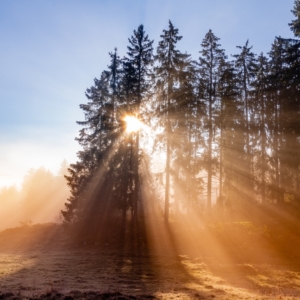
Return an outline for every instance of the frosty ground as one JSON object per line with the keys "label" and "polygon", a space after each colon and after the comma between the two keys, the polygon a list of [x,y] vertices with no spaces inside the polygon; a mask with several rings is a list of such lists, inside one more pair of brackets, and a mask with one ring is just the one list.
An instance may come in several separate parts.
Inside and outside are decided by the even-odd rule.
{"label": "frosty ground", "polygon": [[[256,233],[250,234],[249,224],[230,224],[230,232],[236,231],[236,235],[224,237],[229,229],[224,225],[221,230],[212,227],[200,230],[198,243],[193,247],[181,247],[175,239],[168,244],[173,243],[171,251],[162,232],[157,236],[152,238],[159,245],[148,248],[142,247],[137,251],[126,249],[117,252],[108,242],[104,245],[81,245],[73,243],[62,225],[52,224],[40,224],[31,226],[24,226],[6,230],[0,233],[0,299],[166,299],[300,299],[300,262],[297,249],[297,241],[283,242],[281,246],[285,248],[272,247],[272,239],[267,239],[256,227]],[[223,248],[218,247],[212,248],[213,240],[212,233],[219,241],[223,235]],[[242,239],[241,234],[246,227],[248,234]],[[190,241],[186,240],[183,244],[187,245]]]}

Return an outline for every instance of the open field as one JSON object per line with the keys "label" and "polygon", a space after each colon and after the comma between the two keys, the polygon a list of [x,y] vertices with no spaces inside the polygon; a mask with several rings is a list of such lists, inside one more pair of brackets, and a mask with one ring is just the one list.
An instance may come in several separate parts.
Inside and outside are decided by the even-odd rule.
{"label": "open field", "polygon": [[[72,244],[60,225],[48,224],[11,229],[0,233],[0,299],[136,299],[300,299],[300,262],[299,257],[281,257],[271,250],[266,254],[266,247],[264,257],[256,251],[256,245],[252,245],[254,256],[241,256],[236,259],[230,259],[228,255],[220,255],[216,252],[207,249],[202,251],[186,251],[182,248],[175,251],[164,251],[167,245],[161,245],[161,248],[141,248],[137,251],[115,251],[107,244],[102,247],[96,246],[83,246]],[[248,244],[244,244],[238,249],[240,253],[243,247],[247,248]],[[208,239],[202,231],[204,237],[207,243]]]}

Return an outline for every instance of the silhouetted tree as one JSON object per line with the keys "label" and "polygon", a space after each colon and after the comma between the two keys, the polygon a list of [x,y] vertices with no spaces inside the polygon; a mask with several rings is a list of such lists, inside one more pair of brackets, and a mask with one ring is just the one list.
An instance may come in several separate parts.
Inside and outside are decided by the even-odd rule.
{"label": "silhouetted tree", "polygon": [[[105,220],[112,219],[121,211],[123,228],[130,209],[133,228],[137,228],[138,204],[141,199],[140,180],[140,164],[143,153],[140,146],[145,135],[141,132],[125,134],[124,115],[129,114],[160,128],[162,132],[155,135],[154,151],[165,152],[166,158],[164,186],[164,221],[168,221],[172,200],[178,212],[181,207],[190,212],[201,205],[201,200],[206,191],[207,210],[211,209],[213,189],[218,189],[217,202],[221,207],[225,205],[246,209],[257,200],[263,203],[273,202],[281,204],[290,199],[298,199],[300,188],[300,128],[299,124],[300,110],[299,88],[300,84],[300,41],[292,39],[275,38],[268,58],[262,54],[256,57],[247,41],[244,46],[237,46],[240,52],[234,56],[234,61],[229,62],[215,35],[210,29],[202,41],[199,62],[192,61],[190,55],[177,50],[177,44],[182,38],[170,20],[167,28],[163,31],[153,60],[153,43],[146,34],[142,24],[130,36],[127,56],[120,60],[116,50],[110,54],[110,65],[86,92],[87,103],[80,106],[84,113],[85,120],[78,123],[82,128],[77,139],[82,148],[78,153],[78,162],[72,164],[66,177],[71,190],[63,215],[66,222],[84,221],[92,234],[101,232]],[[296,36],[299,35],[299,20],[295,20],[290,25]],[[298,19],[300,1],[296,0],[293,12]],[[207,173],[206,187],[204,190],[203,169]],[[176,195],[171,199],[170,193],[172,186]],[[149,161],[143,165],[149,166]]]}
{"label": "silhouetted tree", "polygon": [[270,136],[271,130],[270,126],[271,126],[270,120],[272,119],[270,112],[272,111],[272,105],[269,96],[269,87],[270,83],[269,74],[269,63],[267,57],[261,53],[257,59],[257,71],[255,80],[253,85],[254,87],[254,97],[253,101],[256,108],[253,112],[254,116],[254,132],[255,138],[253,143],[255,159],[255,172],[257,187],[262,203],[266,203],[267,191],[268,177],[267,175],[269,170],[270,164],[269,156],[266,150],[271,147],[268,136]]}
{"label": "silhouetted tree", "polygon": [[206,154],[207,176],[207,208],[210,209],[212,200],[212,178],[217,166],[216,161],[216,154],[213,148],[214,133],[216,132],[216,120],[217,108],[216,106],[219,95],[217,89],[217,84],[220,78],[219,66],[226,57],[223,49],[220,48],[220,44],[218,44],[219,38],[216,37],[210,29],[201,43],[202,49],[200,52],[201,55],[199,59],[199,70],[201,78],[201,85],[202,99],[206,102],[207,112],[207,119],[206,123],[207,133],[207,142],[206,140],[207,148]]}
{"label": "silhouetted tree", "polygon": [[[142,24],[138,28],[128,40],[130,45],[128,47],[127,58],[125,58],[125,66],[129,72],[126,76],[133,76],[131,82],[133,90],[132,97],[130,103],[130,110],[138,119],[142,117],[140,114],[140,107],[143,100],[145,100],[146,95],[150,86],[150,69],[153,63],[153,40],[151,41],[145,32]],[[133,211],[135,220],[137,220],[137,216],[139,196],[139,188],[140,184],[139,179],[139,163],[140,159],[139,146],[139,131],[137,131],[135,135],[135,144],[132,143],[134,154],[132,158],[133,162],[134,176],[134,184]]]}
{"label": "silhouetted tree", "polygon": [[[186,71],[189,66],[189,55],[181,53],[176,47],[177,42],[181,40],[182,37],[178,35],[178,28],[177,30],[169,20],[169,26],[168,30],[163,30],[163,34],[160,37],[162,38],[157,47],[157,53],[155,57],[157,64],[155,68],[156,88],[157,113],[159,117],[159,126],[164,127],[164,133],[161,137],[166,149],[166,167],[165,171],[166,175],[165,192],[165,201],[164,216],[165,222],[168,222],[169,214],[170,197],[171,149],[179,145],[174,145],[174,136],[173,134],[176,127],[178,127],[178,119],[183,116],[179,114],[181,105],[178,91],[182,87],[181,83],[183,83],[181,79],[182,73]],[[183,81],[188,80],[185,77]]]}
{"label": "silhouetted tree", "polygon": [[116,107],[119,97],[120,71],[119,67],[121,63],[115,49],[115,53],[110,53],[111,61],[108,71],[103,71],[100,78],[94,80],[95,85],[86,90],[86,96],[89,101],[85,104],[81,104],[80,108],[84,111],[85,121],[76,122],[83,127],[80,131],[79,135],[76,139],[82,147],[82,150],[78,152],[78,162],[70,166],[69,171],[70,175],[66,176],[69,185],[71,190],[71,195],[66,204],[66,209],[62,212],[64,217],[65,221],[69,222],[78,220],[78,218],[92,218],[84,213],[87,209],[92,210],[95,219],[99,213],[95,207],[103,203],[105,182],[115,183],[113,176],[114,174],[112,166],[107,165],[113,154],[113,149],[121,133],[120,120],[116,120]]}
{"label": "silhouetted tree", "polygon": [[284,100],[283,96],[284,86],[284,75],[286,66],[285,63],[285,49],[286,45],[284,40],[280,38],[276,38],[269,53],[270,59],[270,92],[269,96],[271,101],[273,105],[272,110],[272,121],[273,119],[272,128],[272,147],[271,164],[273,171],[271,175],[272,180],[270,185],[271,193],[271,197],[278,203],[283,203],[283,193],[281,187],[281,177],[282,173],[280,169],[282,166],[280,162],[281,161],[282,147],[282,134],[284,118],[282,109]]}
{"label": "silhouetted tree", "polygon": [[253,163],[253,156],[252,149],[253,137],[251,134],[251,122],[253,114],[252,112],[253,106],[251,100],[250,93],[252,89],[252,83],[255,77],[256,67],[256,61],[255,54],[251,50],[253,46],[249,47],[248,39],[244,46],[237,46],[238,49],[242,49],[240,53],[232,56],[235,58],[235,66],[237,70],[239,81],[240,92],[240,96],[244,106],[244,114],[245,126],[244,130],[245,140],[245,150],[246,148],[245,159],[240,173],[244,177],[240,183],[241,196],[245,197],[250,199],[254,197],[253,192],[254,194]]}
{"label": "silhouetted tree", "polygon": [[243,121],[241,106],[238,96],[238,84],[237,75],[232,62],[229,62],[222,58],[219,68],[220,77],[217,86],[219,97],[219,112],[217,120],[217,125],[220,131],[219,138],[219,195],[217,200],[217,204],[222,207],[224,204],[228,204],[224,199],[234,198],[234,193],[232,189],[237,184],[239,171],[238,170],[241,158],[241,133],[242,119]]}

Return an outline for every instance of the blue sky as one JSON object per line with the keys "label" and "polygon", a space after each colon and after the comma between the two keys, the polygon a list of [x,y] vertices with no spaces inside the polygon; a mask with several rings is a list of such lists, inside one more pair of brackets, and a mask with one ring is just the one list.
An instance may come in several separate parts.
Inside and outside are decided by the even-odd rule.
{"label": "blue sky", "polygon": [[143,24],[146,31],[156,47],[163,29],[167,28],[169,18],[183,37],[179,45],[179,49],[190,54],[197,60],[201,41],[210,28],[219,39],[228,56],[237,52],[236,45],[243,45],[248,38],[255,53],[268,52],[275,37],[280,36],[287,38],[293,37],[288,24],[294,17],[290,11],[295,0],[158,0],[81,0],[0,0],[0,169],[0,186],[15,184],[20,185],[24,176],[29,169],[44,166],[56,174],[63,159],[74,163],[79,147],[74,139],[80,127],[76,124],[76,120],[82,120],[83,116],[78,104],[86,102],[84,91],[93,84],[93,79],[99,76],[109,62],[108,53],[117,46],[120,56],[125,56],[128,39],[139,25]]}

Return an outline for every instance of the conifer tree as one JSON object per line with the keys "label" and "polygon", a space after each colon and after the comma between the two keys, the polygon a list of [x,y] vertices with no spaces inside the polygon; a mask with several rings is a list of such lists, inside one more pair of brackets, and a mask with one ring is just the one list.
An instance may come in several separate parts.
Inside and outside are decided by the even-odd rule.
{"label": "conifer tree", "polygon": [[283,183],[288,189],[288,193],[299,203],[300,199],[299,195],[300,187],[300,179],[299,175],[300,163],[300,127],[299,123],[300,115],[300,98],[299,94],[300,80],[300,41],[291,39],[292,40],[288,40],[289,44],[287,49],[286,62],[288,67],[285,73],[285,79],[286,87],[284,95],[285,101],[285,138],[284,165],[286,166],[286,170]]}
{"label": "conifer tree", "polygon": [[207,208],[210,209],[212,201],[212,179],[216,166],[216,155],[213,148],[214,133],[216,128],[216,122],[215,118],[217,109],[216,105],[218,97],[217,84],[220,78],[219,67],[222,62],[226,57],[223,49],[220,48],[220,44],[218,44],[219,38],[216,37],[210,29],[201,43],[202,49],[200,52],[201,55],[199,59],[199,71],[201,79],[201,84],[200,89],[202,93],[202,99],[206,102],[207,116],[206,126],[207,130],[207,150],[206,154],[207,176]]}
{"label": "conifer tree", "polygon": [[295,0],[294,4],[294,8],[291,11],[294,15],[296,18],[296,19],[291,21],[291,23],[289,23],[289,25],[295,36],[298,37],[300,36],[300,0]]}
{"label": "conifer tree", "polygon": [[298,40],[286,39],[277,36],[270,52],[271,74],[271,94],[273,105],[273,123],[272,164],[274,171],[272,175],[272,182],[271,189],[277,203],[284,204],[284,194],[288,192],[294,194],[294,191],[299,184],[299,179],[297,171],[299,167],[299,157],[298,153],[299,145],[299,127],[296,120],[299,118],[299,98],[298,94],[299,86],[299,64],[300,66],[299,51],[300,43]]}
{"label": "conifer tree", "polygon": [[283,116],[283,105],[284,97],[283,99],[284,83],[284,75],[286,66],[285,63],[285,55],[286,41],[280,38],[276,38],[269,53],[270,59],[270,92],[269,96],[272,104],[272,135],[272,146],[271,165],[273,169],[271,176],[271,182],[270,186],[271,192],[271,197],[279,204],[283,204],[282,179],[282,173],[280,169],[282,165],[281,163],[282,145],[282,134],[284,117]]}
{"label": "conifer tree", "polygon": [[171,154],[172,140],[172,134],[178,120],[179,106],[180,106],[178,94],[178,84],[180,84],[180,74],[189,66],[189,55],[181,53],[176,47],[177,42],[183,38],[178,35],[178,29],[175,28],[170,20],[168,30],[163,30],[163,34],[159,37],[163,38],[159,42],[157,49],[157,53],[155,57],[157,64],[155,68],[157,104],[157,113],[159,116],[159,125],[164,127],[164,133],[162,138],[166,148],[166,170],[165,197],[164,218],[165,222],[168,222],[169,215],[170,195]]}
{"label": "conifer tree", "polygon": [[[133,113],[137,118],[141,118],[140,111],[140,107],[143,99],[145,98],[150,86],[150,69],[153,63],[153,43],[145,33],[143,25],[140,25],[137,30],[135,30],[129,41],[128,51],[127,54],[128,56],[125,60],[126,66],[134,77],[131,82],[133,90],[130,106]],[[133,158],[134,180],[134,191],[133,204],[134,208],[133,209],[135,221],[137,220],[137,215],[139,196],[139,188],[140,184],[139,179],[139,163],[140,159],[139,146],[139,132],[137,131],[135,135],[135,141],[134,146],[132,143],[134,154]]]}
{"label": "conifer tree", "polygon": [[269,64],[267,57],[262,53],[258,56],[257,63],[257,70],[256,77],[254,83],[254,101],[256,109],[257,110],[253,111],[255,122],[255,139],[254,148],[256,148],[256,155],[255,159],[256,163],[255,167],[256,171],[256,179],[258,192],[260,193],[260,198],[262,203],[266,203],[267,195],[268,176],[269,166],[269,159],[268,155],[267,150],[270,146],[268,136],[270,133],[270,123],[267,121],[272,119],[271,115],[268,112],[272,111],[272,106],[269,100]]}
{"label": "conifer tree", "polygon": [[[120,127],[116,122],[115,105],[117,104],[120,76],[120,71],[119,69],[120,61],[115,50],[114,54],[110,53],[111,61],[108,71],[103,71],[101,75],[100,79],[95,78],[93,86],[86,90],[86,96],[89,101],[85,104],[81,104],[80,107],[84,112],[85,120],[76,122],[83,127],[79,133],[79,137],[76,139],[82,147],[82,150],[78,152],[78,162],[70,165],[69,174],[66,178],[71,190],[71,195],[66,204],[66,208],[62,213],[66,222],[76,221],[92,217],[86,215],[88,207],[92,207],[99,206],[99,203],[103,201],[99,195],[104,193],[102,189],[105,185],[104,181],[110,180],[114,182],[111,176],[113,176],[113,166],[108,165],[109,155],[117,141],[120,131]],[[94,208],[93,213],[96,219],[100,211]],[[101,175],[106,173],[106,177],[98,175],[101,168]]]}
{"label": "conifer tree", "polygon": [[219,111],[217,121],[217,125],[220,131],[218,144],[219,148],[219,195],[216,203],[221,207],[226,203],[225,199],[233,198],[232,188],[236,183],[237,178],[236,173],[237,169],[237,165],[239,165],[240,155],[237,150],[238,150],[240,131],[238,127],[240,124],[241,113],[237,99],[238,92],[237,79],[237,75],[235,71],[233,63],[222,59],[219,68],[220,77],[217,86],[219,97]]}
{"label": "conifer tree", "polygon": [[109,70],[107,74],[109,78],[109,82],[111,91],[111,95],[112,115],[112,123],[114,124],[116,121],[116,105],[119,103],[115,103],[120,99],[120,95],[121,75],[121,61],[118,55],[117,54],[117,49],[115,48],[113,53],[109,53],[111,60],[111,64],[108,66]]}
{"label": "conifer tree", "polygon": [[[198,98],[197,91],[197,66],[195,62],[183,63],[179,73],[178,82],[175,97],[177,104],[174,116],[177,120],[172,126],[172,141],[171,146],[173,154],[173,160],[177,170],[172,170],[173,185],[181,184],[180,193],[186,196],[181,200],[186,200],[182,203],[187,209],[187,211],[194,211],[203,207],[201,200],[201,195],[203,191],[203,180],[198,175],[203,168],[201,158],[198,154],[203,148],[203,137],[201,133],[202,120],[204,116],[204,106],[202,101]],[[177,206],[179,204],[177,200]]]}
{"label": "conifer tree", "polygon": [[237,70],[240,80],[239,84],[240,88],[240,96],[244,106],[244,116],[245,124],[244,128],[245,140],[245,148],[246,150],[244,163],[241,172],[243,179],[241,182],[241,191],[243,196],[250,199],[254,197],[253,192],[254,185],[253,178],[253,161],[252,144],[251,127],[252,107],[251,98],[250,94],[252,89],[252,83],[255,77],[256,65],[256,61],[255,54],[251,51],[252,47],[249,46],[249,42],[248,39],[244,46],[237,46],[238,49],[241,49],[240,53],[232,56],[235,58],[235,66]]}

